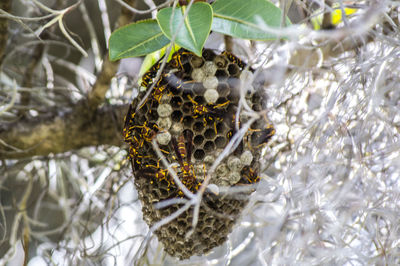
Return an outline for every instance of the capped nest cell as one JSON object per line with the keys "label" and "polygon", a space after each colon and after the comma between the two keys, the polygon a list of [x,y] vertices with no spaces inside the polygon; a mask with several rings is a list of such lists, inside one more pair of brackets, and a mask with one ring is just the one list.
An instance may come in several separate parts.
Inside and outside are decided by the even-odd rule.
{"label": "capped nest cell", "polygon": [[[183,207],[177,204],[159,209],[154,208],[154,204],[168,199],[185,197],[153,149],[152,140],[156,140],[160,150],[185,187],[193,193],[198,191],[211,166],[247,118],[243,114],[236,118],[240,97],[240,86],[252,77],[252,73],[240,59],[226,51],[218,55],[211,50],[205,49],[201,58],[181,48],[166,65],[161,74],[160,78],[156,81],[156,75],[161,63],[160,59],[143,77],[142,90],[132,104],[125,121],[124,136],[130,147],[129,154],[132,165],[136,186],[142,205],[143,216],[149,227]],[[174,220],[164,225],[155,232],[159,239],[164,245],[166,253],[181,259],[186,259],[193,255],[200,255],[225,242],[229,233],[248,200],[249,192],[244,192],[221,196],[205,191],[199,212],[198,222],[191,236],[186,235],[192,229],[193,207],[187,210]],[[252,124],[235,150],[221,162],[211,176],[210,183],[219,186],[244,186],[259,182],[257,172],[261,149],[274,134],[274,127],[263,118]],[[263,96],[252,88],[242,88],[248,106],[255,111],[262,110]],[[153,85],[150,96],[143,101],[147,91]],[[141,106],[136,105],[141,102]]]}

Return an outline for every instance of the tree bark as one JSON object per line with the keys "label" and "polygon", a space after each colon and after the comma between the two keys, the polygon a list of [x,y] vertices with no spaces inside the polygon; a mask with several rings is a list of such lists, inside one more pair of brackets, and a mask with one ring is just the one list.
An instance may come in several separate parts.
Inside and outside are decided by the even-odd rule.
{"label": "tree bark", "polygon": [[60,153],[89,146],[110,145],[121,146],[123,142],[122,132],[124,117],[128,109],[128,105],[123,105],[105,106],[92,112],[88,108],[86,102],[81,102],[74,106],[67,112],[61,114],[54,112],[48,115],[32,118],[25,118],[13,123],[0,125],[0,159],[16,159],[40,155],[44,156],[53,153]]}
{"label": "tree bark", "polygon": [[[119,60],[113,62],[109,60],[108,53],[104,58],[104,60],[101,71],[98,76],[96,82],[93,87],[88,96],[88,100],[90,109],[94,109],[104,101],[105,95],[110,85],[111,80],[115,75],[117,71],[119,64]],[[116,29],[125,25],[131,22],[134,14],[126,8],[122,6],[121,13],[116,23]],[[125,3],[131,6],[135,5],[136,0],[124,0]]]}

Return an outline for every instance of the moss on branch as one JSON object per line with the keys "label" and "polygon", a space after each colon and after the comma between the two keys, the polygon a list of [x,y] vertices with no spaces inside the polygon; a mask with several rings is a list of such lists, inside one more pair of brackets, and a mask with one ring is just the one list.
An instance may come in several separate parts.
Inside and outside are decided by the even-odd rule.
{"label": "moss on branch", "polygon": [[54,113],[29,119],[25,118],[13,123],[0,125],[0,159],[16,159],[40,155],[44,156],[53,153],[60,153],[89,146],[108,145],[112,145],[119,146],[123,144],[122,135],[123,119],[128,109],[128,105],[106,106],[98,109],[94,112],[90,112],[85,103],[79,103],[68,112],[62,114]]}

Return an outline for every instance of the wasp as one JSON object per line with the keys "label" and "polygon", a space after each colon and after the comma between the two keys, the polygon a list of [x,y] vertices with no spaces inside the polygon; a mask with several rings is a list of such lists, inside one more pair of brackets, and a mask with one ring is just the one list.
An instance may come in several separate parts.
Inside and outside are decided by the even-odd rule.
{"label": "wasp", "polygon": [[157,86],[153,92],[152,94],[154,99],[155,99],[159,104],[163,95],[163,93],[167,87],[168,86],[165,85],[161,86]]}
{"label": "wasp", "polygon": [[145,87],[149,87],[147,86],[153,82],[151,82],[157,75],[157,73],[162,63],[164,56],[162,56],[147,72],[143,75],[142,80],[141,86]]}
{"label": "wasp", "polygon": [[132,134],[132,131],[131,131],[129,126],[132,122],[136,113],[133,112],[133,107],[131,103],[129,106],[128,112],[124,119],[124,123],[123,134],[126,142],[130,142],[130,140],[129,140]]}
{"label": "wasp", "polygon": [[171,59],[170,63],[173,68],[180,68],[182,71],[183,67],[181,60],[181,57],[178,51],[177,53],[175,53]]}
{"label": "wasp", "polygon": [[210,113],[210,108],[204,105],[201,105],[196,102],[190,95],[188,95],[188,99],[192,102],[193,106],[193,114],[195,114],[194,118],[196,118],[200,115],[207,114],[205,113]]}
{"label": "wasp", "polygon": [[[190,130],[185,130],[178,138],[178,140],[172,137],[172,143],[178,162],[180,166],[181,176],[181,181],[189,190],[193,192],[193,191],[197,190],[200,184],[196,179],[193,165],[191,162],[191,155],[193,148],[193,134]],[[182,196],[183,194],[180,190],[179,194]]]}
{"label": "wasp", "polygon": [[143,146],[143,140],[139,141],[135,135],[135,131],[134,130],[136,126],[130,126],[130,125],[133,121],[135,114],[133,111],[133,107],[134,106],[130,105],[128,111],[128,112],[125,118],[125,122],[123,132],[124,137],[125,141],[126,142],[130,144],[129,153],[129,157],[135,160],[138,156],[139,152],[138,150]]}
{"label": "wasp", "polygon": [[141,86],[146,87],[147,87],[152,79],[156,77],[158,69],[159,69],[161,64],[157,63],[151,67],[143,76]]}
{"label": "wasp", "polygon": [[246,141],[249,148],[252,150],[255,148],[257,149],[262,148],[266,145],[275,133],[275,128],[270,124],[266,123],[266,124],[263,128],[249,129],[245,136]]}
{"label": "wasp", "polygon": [[157,125],[153,123],[152,126],[149,125],[147,121],[145,121],[143,125],[136,125],[129,128],[129,129],[136,130],[134,129],[139,129],[139,135],[141,140],[139,141],[143,142],[143,140],[149,142],[153,141],[152,140],[155,136],[159,129]]}
{"label": "wasp", "polygon": [[[152,157],[149,155],[143,154],[143,147],[145,139],[141,138],[142,137],[137,138],[136,136],[133,136],[130,142],[129,150],[129,154],[128,156],[133,162],[135,167],[132,169],[138,169],[136,168],[143,164],[142,163],[144,159],[148,159]],[[145,165],[145,167],[150,167],[150,165]],[[157,168],[159,166],[153,166],[153,168]]]}
{"label": "wasp", "polygon": [[226,134],[227,139],[229,140],[233,135],[233,131],[231,130],[227,132],[229,133]]}
{"label": "wasp", "polygon": [[200,104],[199,104],[189,95],[188,94],[188,99],[192,102],[193,106],[193,110],[192,111],[194,115],[193,118],[197,118],[201,115],[204,115],[203,119],[203,123],[205,127],[209,121],[214,123],[214,130],[217,135],[217,122],[222,120],[223,119],[219,116],[223,115],[217,113],[216,109],[222,108],[229,104],[230,102],[229,100],[223,103],[212,106],[208,106]]}
{"label": "wasp", "polygon": [[224,55],[233,63],[236,63],[240,68],[244,68],[246,65],[243,61],[231,53],[227,51],[225,51],[221,54]]}
{"label": "wasp", "polygon": [[157,160],[157,161],[156,165],[148,163],[143,165],[145,171],[149,169],[150,169],[154,170],[152,171],[160,169],[160,165],[159,164],[160,160]]}
{"label": "wasp", "polygon": [[256,183],[260,181],[260,177],[257,175],[256,171],[255,171],[250,167],[244,167],[242,171],[242,178],[244,178],[247,182],[251,184],[252,183]]}
{"label": "wasp", "polygon": [[133,112],[133,108],[131,104],[129,106],[127,116],[126,114],[124,121],[125,119],[124,123],[125,122],[124,126],[124,130],[128,127],[129,123],[134,119],[135,113]]}
{"label": "wasp", "polygon": [[[184,70],[183,64],[186,63],[189,57],[193,55],[192,53],[185,50],[186,49],[181,48],[172,56],[171,61],[171,66],[174,68],[178,68],[178,67],[182,70]],[[184,63],[182,63],[183,61]]]}
{"label": "wasp", "polygon": [[[141,175],[145,177],[157,179],[159,181],[163,181],[164,179],[167,183],[168,189],[168,191],[171,184],[171,180],[172,181],[169,175],[168,170],[160,168],[156,169],[156,170],[148,168],[144,168],[140,173]],[[154,181],[150,181],[151,184]]]}
{"label": "wasp", "polygon": [[141,164],[141,159],[146,158],[148,158],[148,156],[144,156],[139,154],[140,145],[144,144],[136,141],[133,141],[130,146],[129,149],[129,154],[128,156],[131,162],[133,169],[138,169],[138,168],[142,163]]}
{"label": "wasp", "polygon": [[[193,106],[193,113],[196,114],[200,115],[208,113],[215,115],[217,114],[215,110],[214,112],[213,109],[217,109],[222,108],[229,104],[230,102],[229,100],[225,102],[220,104],[214,105],[211,107],[207,107],[206,105],[202,105],[198,103],[189,95],[188,94],[188,99],[192,102]],[[196,118],[195,116],[194,118]]]}
{"label": "wasp", "polygon": [[138,153],[138,149],[139,149],[143,146],[143,142],[138,140],[136,137],[137,136],[133,136],[131,141],[130,144],[130,154],[135,155],[139,154]]}

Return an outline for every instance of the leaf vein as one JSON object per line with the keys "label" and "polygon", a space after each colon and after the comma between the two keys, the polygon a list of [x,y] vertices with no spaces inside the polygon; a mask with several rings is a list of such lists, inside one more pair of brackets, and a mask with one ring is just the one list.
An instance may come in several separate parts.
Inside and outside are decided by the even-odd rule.
{"label": "leaf vein", "polygon": [[142,46],[147,43],[158,38],[164,34],[161,32],[155,35],[153,35],[153,37],[146,39],[138,44],[134,46],[133,46],[129,49],[124,51],[119,54],[118,53],[118,57],[122,56],[124,54],[128,53],[133,50],[141,46]]}

